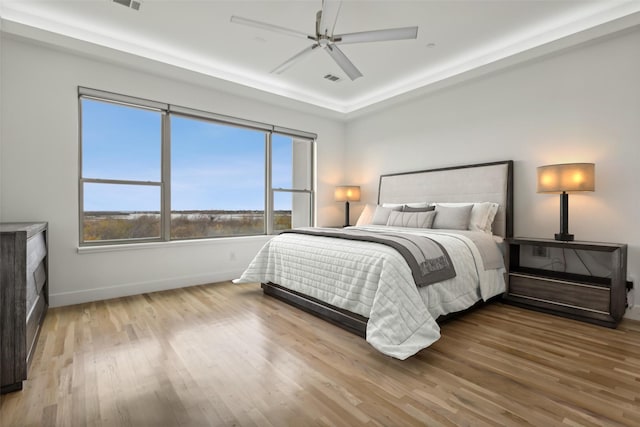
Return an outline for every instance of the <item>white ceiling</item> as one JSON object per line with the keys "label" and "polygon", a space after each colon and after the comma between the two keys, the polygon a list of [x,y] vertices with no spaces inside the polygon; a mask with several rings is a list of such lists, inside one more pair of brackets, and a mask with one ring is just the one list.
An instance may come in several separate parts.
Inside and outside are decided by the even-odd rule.
{"label": "white ceiling", "polygon": [[[9,24],[40,29],[140,56],[342,113],[350,113],[489,64],[525,53],[570,36],[587,32],[625,18],[636,26],[640,21],[640,1],[593,0],[399,1],[343,1],[335,28],[335,34],[419,25],[418,39],[343,45],[341,49],[365,76],[352,82],[320,48],[279,76],[268,72],[310,44],[310,41],[230,22],[230,16],[236,15],[314,34],[315,14],[321,7],[321,0],[295,1],[234,1],[144,0],[138,12],[107,0],[0,0],[0,14],[5,32]],[[331,82],[323,78],[326,73],[342,77],[339,82]]]}

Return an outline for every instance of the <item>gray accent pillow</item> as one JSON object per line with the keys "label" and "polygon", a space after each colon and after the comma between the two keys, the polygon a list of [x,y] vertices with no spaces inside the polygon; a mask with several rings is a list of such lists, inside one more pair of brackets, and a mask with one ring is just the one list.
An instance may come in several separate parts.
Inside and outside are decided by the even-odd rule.
{"label": "gray accent pillow", "polygon": [[471,212],[473,205],[454,207],[448,207],[437,205],[435,211],[437,214],[434,220],[433,227],[435,229],[446,229],[467,230],[468,228]]}
{"label": "gray accent pillow", "polygon": [[374,213],[372,223],[374,225],[386,225],[390,215],[392,211],[401,211],[402,205],[396,207],[390,208],[392,207],[387,207],[377,206]]}
{"label": "gray accent pillow", "polygon": [[387,224],[389,226],[420,228],[432,228],[433,221],[436,216],[436,212],[432,210],[427,212],[399,212],[395,211],[391,212]]}
{"label": "gray accent pillow", "polygon": [[413,207],[408,205],[404,205],[402,211],[405,212],[424,212],[433,211],[435,210],[435,206],[420,207]]}

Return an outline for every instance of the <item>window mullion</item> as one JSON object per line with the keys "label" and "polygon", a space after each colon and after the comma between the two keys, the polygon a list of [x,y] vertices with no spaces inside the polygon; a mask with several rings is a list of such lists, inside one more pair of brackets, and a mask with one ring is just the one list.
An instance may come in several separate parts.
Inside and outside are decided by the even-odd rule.
{"label": "window mullion", "polygon": [[268,235],[273,234],[273,203],[272,174],[272,132],[266,132],[265,135],[265,233]]}
{"label": "window mullion", "polygon": [[316,185],[317,181],[316,170],[316,153],[317,147],[314,139],[313,141],[309,141],[311,145],[309,162],[310,174],[310,187],[311,191],[310,196],[310,212],[309,225],[316,226],[315,214],[316,210]]}
{"label": "window mullion", "polygon": [[162,182],[152,181],[126,180],[110,179],[92,178],[81,178],[82,183],[89,183],[112,184],[131,185],[154,186],[161,186]]}
{"label": "window mullion", "polygon": [[161,191],[161,236],[162,240],[167,241],[171,240],[171,143],[170,116],[164,111],[162,115],[161,160],[161,180],[162,184]]}
{"label": "window mullion", "polygon": [[308,189],[297,189],[277,188],[272,188],[273,192],[278,192],[297,193],[309,193],[309,195],[312,191]]}

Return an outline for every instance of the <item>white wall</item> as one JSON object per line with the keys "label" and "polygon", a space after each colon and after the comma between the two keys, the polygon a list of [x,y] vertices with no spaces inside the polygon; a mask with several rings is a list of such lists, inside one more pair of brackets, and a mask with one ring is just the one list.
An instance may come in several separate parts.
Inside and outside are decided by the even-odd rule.
{"label": "white wall", "polygon": [[236,278],[267,239],[267,237],[231,238],[187,244],[176,242],[138,247],[126,250],[92,253],[78,253],[78,112],[77,85],[185,106],[317,133],[318,214],[317,219],[319,225],[339,224],[341,220],[341,206],[333,201],[333,187],[343,181],[344,124],[338,121],[228,94],[174,79],[165,78],[158,73],[148,73],[14,38],[3,36],[0,67],[2,129],[0,136],[0,219],[4,221],[22,221],[41,220],[49,222],[49,262],[51,303],[55,306],[176,287]]}
{"label": "white wall", "polygon": [[[554,162],[595,161],[597,174],[596,192],[570,196],[570,231],[580,239],[629,243],[629,277],[640,287],[640,201],[635,170],[640,159],[640,54],[639,30],[514,67],[504,71],[433,92],[418,99],[342,123],[337,120],[244,98],[190,83],[11,38],[2,38],[0,58],[0,221],[45,220],[50,222],[50,285],[54,306],[237,277],[267,237],[224,239],[187,244],[179,242],[120,251],[78,254],[78,117],[76,89],[79,85],[177,104],[318,133],[318,225],[342,224],[343,206],[333,201],[333,186],[338,183],[361,184],[363,202],[376,202],[378,176],[383,173],[506,159],[515,159],[515,235],[549,237],[558,231],[558,197],[535,193],[535,167]],[[352,224],[364,203],[352,203]],[[640,305],[640,292],[636,291],[636,303]]]}
{"label": "white wall", "polygon": [[[347,125],[347,182],[363,185],[363,202],[376,203],[378,176],[383,173],[510,159],[515,161],[515,236],[550,237],[559,230],[559,201],[556,195],[536,194],[536,167],[545,164],[571,162],[594,162],[596,166],[596,192],[570,195],[569,231],[581,240],[623,242],[629,244],[628,275],[640,289],[640,201],[638,172],[640,155],[640,31],[636,31],[605,39],[428,94],[418,99],[351,121]],[[635,303],[640,305],[640,290],[635,290]],[[363,206],[354,204],[354,219]]]}

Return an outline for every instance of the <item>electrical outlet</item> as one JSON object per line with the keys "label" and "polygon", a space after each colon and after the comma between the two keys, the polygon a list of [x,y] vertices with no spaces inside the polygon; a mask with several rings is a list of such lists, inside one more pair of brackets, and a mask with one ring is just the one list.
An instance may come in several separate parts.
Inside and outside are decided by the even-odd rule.
{"label": "electrical outlet", "polygon": [[544,246],[532,246],[532,256],[537,257],[548,258],[549,256],[549,248]]}

